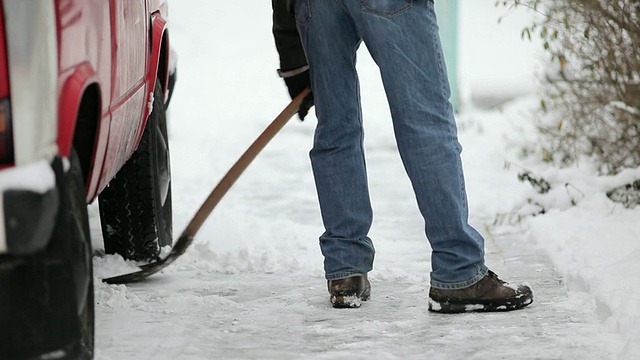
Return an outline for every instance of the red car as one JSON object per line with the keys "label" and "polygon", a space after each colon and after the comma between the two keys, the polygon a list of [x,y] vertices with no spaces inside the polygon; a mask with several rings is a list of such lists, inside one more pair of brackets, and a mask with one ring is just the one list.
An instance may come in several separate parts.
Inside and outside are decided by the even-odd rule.
{"label": "red car", "polygon": [[161,248],[172,243],[171,177],[165,111],[175,81],[174,60],[170,51],[166,0],[0,0],[0,359],[49,358],[93,358],[94,310],[91,242],[88,223],[87,204],[98,199],[106,253],[119,253],[127,259],[152,260],[158,257]]}

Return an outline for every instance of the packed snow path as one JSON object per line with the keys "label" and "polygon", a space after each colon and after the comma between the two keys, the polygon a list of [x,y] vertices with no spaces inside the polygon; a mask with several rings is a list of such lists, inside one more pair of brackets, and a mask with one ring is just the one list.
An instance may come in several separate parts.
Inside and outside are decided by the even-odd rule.
{"label": "packed snow path", "polygon": [[[517,357],[522,359],[613,358],[623,344],[617,335],[608,333],[594,315],[590,299],[584,294],[569,292],[544,252],[524,239],[518,226],[499,225],[477,218],[471,219],[487,238],[487,262],[497,273],[508,280],[529,282],[535,293],[535,301],[528,309],[509,313],[448,315],[431,314],[427,310],[429,248],[411,190],[390,138],[369,147],[371,186],[376,218],[372,233],[378,252],[375,269],[371,276],[374,296],[358,310],[337,310],[330,307],[321,268],[321,256],[316,242],[321,229],[307,156],[303,148],[312,134],[312,124],[291,123],[275,140],[216,210],[197,238],[195,246],[171,267],[144,283],[125,286],[97,285],[97,359],[180,359],[383,358],[488,359]],[[207,153],[216,153],[214,147],[204,147],[215,130],[201,131],[196,127],[174,130],[174,168],[177,217],[182,224],[194,212],[186,207],[193,207],[215,181],[200,174],[206,166],[194,166],[190,164],[215,164],[206,160]],[[113,270],[116,260],[96,258],[96,272],[99,277]],[[469,183],[471,188],[480,187],[500,198],[500,190],[481,183]],[[467,165],[470,176],[484,173],[479,161]],[[95,209],[92,213],[93,237],[100,239]],[[482,152],[470,141],[465,152]],[[206,149],[200,159],[197,148]],[[221,149],[217,159],[229,153]]]}
{"label": "packed snow path", "polygon": [[[497,216],[512,210],[511,198],[527,186],[516,181],[514,170],[504,171],[506,142],[498,131],[504,129],[509,112],[465,113],[459,119],[472,222],[486,237],[487,264],[507,281],[530,283],[534,291],[534,303],[525,310],[508,313],[440,315],[427,312],[429,249],[412,192],[396,151],[386,103],[375,65],[362,49],[360,61],[368,166],[375,219],[371,234],[378,251],[372,281],[372,299],[359,309],[337,310],[330,308],[317,240],[322,228],[307,153],[311,146],[315,119],[288,124],[238,181],[199,232],[193,247],[176,263],[144,283],[112,287],[96,281],[96,359],[272,359],[295,358],[332,359],[613,359],[625,344],[619,335],[610,332],[597,317],[601,313],[587,292],[571,291],[542,249],[526,237],[521,226]],[[169,123],[173,175],[174,231],[177,235],[213,187],[245,149],[288,102],[286,91],[275,73],[277,58],[270,32],[270,3],[256,0],[250,7],[228,1],[171,1],[172,41],[179,55],[179,79],[171,107]],[[95,257],[96,277],[115,275],[124,265],[116,257]],[[90,208],[94,248],[102,247],[96,206]],[[468,0],[467,6],[488,7],[471,11],[491,11],[494,1]],[[501,67],[504,77],[518,78]],[[510,29],[519,40],[519,26]],[[488,38],[468,40],[479,45]],[[510,115],[523,109],[517,105]]]}
{"label": "packed snow path", "polygon": [[622,346],[616,335],[606,334],[597,320],[586,314],[581,299],[570,299],[563,284],[546,257],[530,247],[515,245],[511,234],[499,237],[489,245],[491,261],[499,265],[498,270],[516,280],[528,279],[535,290],[535,302],[526,310],[511,313],[444,315],[428,313],[426,297],[428,287],[426,283],[405,278],[393,279],[392,275],[372,276],[373,298],[357,310],[335,310],[330,307],[322,278],[297,274],[276,274],[254,273],[228,274],[198,270],[174,271],[137,286],[99,288],[97,332],[97,359],[273,359],[296,358],[333,359],[513,359],[597,359],[614,358],[613,350]]}

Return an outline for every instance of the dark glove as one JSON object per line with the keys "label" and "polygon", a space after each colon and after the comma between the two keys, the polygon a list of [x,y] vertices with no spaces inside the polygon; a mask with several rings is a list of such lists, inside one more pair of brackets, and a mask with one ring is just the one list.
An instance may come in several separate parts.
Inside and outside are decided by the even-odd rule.
{"label": "dark glove", "polygon": [[[307,70],[299,74],[289,77],[284,78],[285,83],[288,89],[288,91],[292,99],[298,95],[304,90],[311,87],[310,84],[309,71]],[[303,100],[300,107],[298,114],[300,120],[304,120],[308,113],[311,107],[314,106],[314,99],[313,92],[310,92]]]}

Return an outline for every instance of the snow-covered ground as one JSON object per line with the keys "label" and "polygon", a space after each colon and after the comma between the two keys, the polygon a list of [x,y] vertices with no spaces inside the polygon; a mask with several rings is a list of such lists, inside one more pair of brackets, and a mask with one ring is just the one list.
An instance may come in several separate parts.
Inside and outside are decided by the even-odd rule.
{"label": "snow-covered ground", "polygon": [[[522,311],[492,314],[437,315],[426,311],[430,251],[412,192],[396,151],[384,93],[374,64],[363,49],[359,60],[366,131],[366,145],[375,218],[371,235],[378,251],[372,274],[373,299],[358,310],[334,310],[328,302],[318,241],[322,228],[308,158],[316,118],[289,123],[238,181],[200,231],[192,248],[176,263],[144,283],[114,286],[96,282],[96,359],[280,359],[284,358],[347,359],[503,359],[640,359],[640,223],[640,209],[628,210],[607,200],[605,191],[640,177],[640,171],[630,171],[613,178],[595,177],[588,163],[562,171],[521,157],[521,147],[534,141],[530,115],[537,103],[534,92],[535,46],[520,44],[519,29],[527,20],[521,15],[511,17],[512,24],[495,25],[502,10],[493,8],[494,0],[462,0],[461,55],[476,61],[461,62],[461,76],[470,94],[490,94],[502,98],[519,97],[496,110],[478,110],[469,105],[458,117],[471,213],[471,222],[486,236],[487,262],[504,279],[530,283],[536,296],[533,305]],[[275,73],[277,59],[270,31],[271,11],[268,1],[252,1],[250,8],[237,2],[195,0],[171,2],[172,42],[180,56],[178,82],[170,113],[175,233],[179,233],[219,179],[288,101],[287,92]],[[524,168],[550,181],[553,190],[542,196],[516,178]],[[96,257],[94,263],[97,278],[112,275],[124,267],[117,257]],[[102,247],[98,212],[94,204],[90,209],[94,247]],[[529,199],[550,209],[544,216],[525,216],[535,209]]]}

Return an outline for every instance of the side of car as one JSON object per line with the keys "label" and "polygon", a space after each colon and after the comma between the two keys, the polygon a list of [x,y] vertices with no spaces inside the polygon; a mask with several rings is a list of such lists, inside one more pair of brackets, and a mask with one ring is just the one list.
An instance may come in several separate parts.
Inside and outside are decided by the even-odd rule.
{"label": "side of car", "polygon": [[94,320],[92,253],[87,210],[87,204],[98,199],[106,251],[139,260],[157,258],[161,247],[171,244],[171,179],[165,110],[174,79],[167,22],[167,0],[0,0],[0,324],[0,358],[93,358]]}

